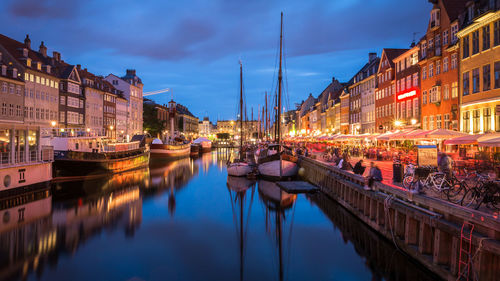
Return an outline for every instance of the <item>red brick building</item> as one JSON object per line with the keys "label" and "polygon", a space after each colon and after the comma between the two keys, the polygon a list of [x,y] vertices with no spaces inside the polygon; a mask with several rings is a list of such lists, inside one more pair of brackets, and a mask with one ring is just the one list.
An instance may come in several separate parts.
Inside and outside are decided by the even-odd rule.
{"label": "red brick building", "polygon": [[394,59],[396,70],[395,78],[396,90],[395,103],[396,101],[396,109],[395,116],[397,121],[398,127],[405,128],[416,128],[421,126],[420,121],[420,101],[421,97],[420,84],[420,68],[418,64],[419,46],[414,46],[409,50]]}
{"label": "red brick building", "polygon": [[421,121],[423,129],[431,129],[442,128],[458,130],[458,120],[459,116],[458,95],[459,83],[458,74],[458,46],[457,33],[460,28],[459,14],[465,9],[466,0],[435,0],[429,2],[433,3],[433,7],[430,13],[430,18],[426,33],[419,43],[420,51],[419,64],[421,68],[421,85],[422,97],[421,101],[422,117]]}
{"label": "red brick building", "polygon": [[393,61],[394,59],[408,50],[409,49],[390,49],[384,48],[382,54],[378,70],[377,72],[378,86],[375,91],[375,106],[376,128],[378,132],[383,132],[395,129],[395,95],[396,91],[395,78],[395,65]]}

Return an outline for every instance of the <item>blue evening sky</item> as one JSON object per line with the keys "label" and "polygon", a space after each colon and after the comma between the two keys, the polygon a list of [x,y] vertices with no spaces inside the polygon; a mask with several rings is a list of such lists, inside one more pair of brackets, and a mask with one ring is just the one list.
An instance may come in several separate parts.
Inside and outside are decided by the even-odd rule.
{"label": "blue evening sky", "polygon": [[174,92],[151,97],[158,103],[167,103],[172,97],[178,102],[185,105],[198,117],[209,116],[211,120],[235,118],[239,88],[239,60],[243,61],[245,91],[248,115],[252,106],[256,115],[258,105],[263,105],[264,91],[272,91],[279,37],[280,10],[284,12],[284,32],[288,97],[284,104],[292,107],[312,93],[316,96],[325,88],[334,76],[342,82],[350,79],[367,61],[369,52],[376,52],[380,56],[382,48],[405,48],[410,45],[414,32],[418,32],[417,39],[424,34],[428,20],[428,13],[433,6],[425,0],[308,0],[271,1],[267,0],[184,0],[180,1],[126,0],[1,0],[3,15],[0,19],[1,33],[20,41],[29,33],[32,41],[32,48],[37,49],[43,39],[50,55],[54,50],[62,53],[62,59],[72,64],[80,64],[96,74],[105,75],[111,73],[123,75],[126,68],[134,68],[143,81],[145,92],[170,87]]}

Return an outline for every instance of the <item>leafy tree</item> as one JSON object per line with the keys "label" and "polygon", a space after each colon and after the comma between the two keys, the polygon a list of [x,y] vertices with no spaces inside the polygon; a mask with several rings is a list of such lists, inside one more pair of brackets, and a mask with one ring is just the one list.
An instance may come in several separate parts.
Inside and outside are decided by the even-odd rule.
{"label": "leafy tree", "polygon": [[144,103],[143,106],[143,127],[151,136],[156,137],[158,134],[161,135],[161,132],[165,129],[165,125],[164,122],[158,119],[158,114],[157,109],[156,109],[154,104],[150,103]]}

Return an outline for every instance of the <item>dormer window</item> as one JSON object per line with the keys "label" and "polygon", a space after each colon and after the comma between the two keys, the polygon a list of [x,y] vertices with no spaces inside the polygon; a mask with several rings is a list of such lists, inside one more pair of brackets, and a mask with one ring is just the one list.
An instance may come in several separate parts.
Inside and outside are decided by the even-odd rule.
{"label": "dormer window", "polygon": [[27,58],[26,63],[27,66],[30,67],[31,67],[31,59],[29,58]]}
{"label": "dormer window", "polygon": [[46,71],[47,73],[51,73],[51,66],[50,65],[46,65]]}
{"label": "dormer window", "polygon": [[17,68],[13,68],[13,70],[12,75],[14,79],[16,79],[18,75],[18,71]]}
{"label": "dormer window", "polygon": [[41,70],[42,66],[43,65],[39,62],[37,62],[37,69],[40,70]]}
{"label": "dormer window", "polygon": [[435,9],[431,11],[431,20],[430,24],[431,28],[432,28],[436,27],[440,25],[440,11],[439,9]]}
{"label": "dormer window", "polygon": [[28,49],[24,48],[23,51],[23,57],[28,57]]}
{"label": "dormer window", "polygon": [[2,65],[1,68],[1,72],[3,76],[6,76],[7,72],[7,66],[6,65]]}

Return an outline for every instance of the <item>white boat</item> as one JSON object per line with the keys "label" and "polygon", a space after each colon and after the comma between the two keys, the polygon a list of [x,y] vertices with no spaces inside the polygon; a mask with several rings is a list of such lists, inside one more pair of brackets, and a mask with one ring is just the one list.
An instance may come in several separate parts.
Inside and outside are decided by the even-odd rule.
{"label": "white boat", "polygon": [[47,187],[49,182],[52,178],[52,165],[54,154],[52,146],[46,146],[41,144],[40,137],[40,128],[21,124],[0,124],[0,194],[27,190],[33,188],[40,188]]}
{"label": "white boat", "polygon": [[238,177],[245,176],[252,172],[253,169],[252,168],[248,163],[244,162],[236,162],[228,164],[227,169],[228,175],[231,176],[236,176]]}
{"label": "white boat", "polygon": [[159,139],[154,139],[150,147],[151,157],[158,159],[171,160],[190,156],[191,148],[191,144],[165,144]]}
{"label": "white boat", "polygon": [[239,104],[240,108],[239,121],[240,125],[239,132],[240,130],[239,147],[239,159],[235,159],[232,163],[227,163],[227,171],[229,176],[245,176],[251,173],[253,169],[251,165],[243,160],[245,155],[243,151],[243,140],[244,136],[243,131],[243,90],[242,65],[240,61],[240,93]]}

